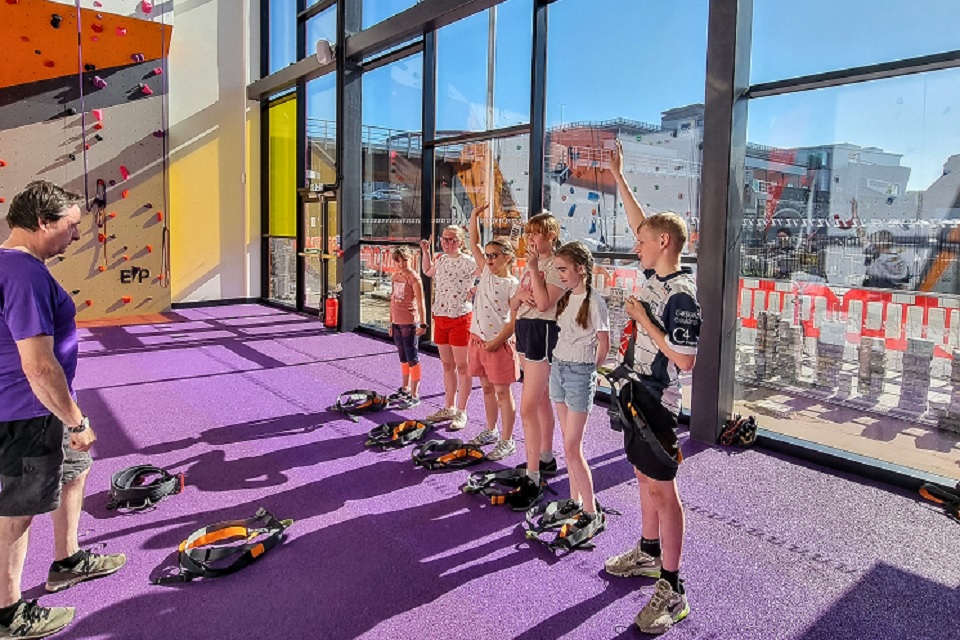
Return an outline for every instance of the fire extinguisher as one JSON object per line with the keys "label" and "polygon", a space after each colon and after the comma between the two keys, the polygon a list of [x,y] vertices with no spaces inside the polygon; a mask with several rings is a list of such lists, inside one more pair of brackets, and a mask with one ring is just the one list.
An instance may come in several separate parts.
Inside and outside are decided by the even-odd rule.
{"label": "fire extinguisher", "polygon": [[339,316],[339,299],[336,291],[333,291],[328,294],[325,304],[324,326],[328,328],[337,328]]}

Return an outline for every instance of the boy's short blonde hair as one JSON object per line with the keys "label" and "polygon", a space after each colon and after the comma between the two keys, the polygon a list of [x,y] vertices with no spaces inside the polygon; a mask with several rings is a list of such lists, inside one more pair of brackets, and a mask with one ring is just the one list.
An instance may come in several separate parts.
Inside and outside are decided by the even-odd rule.
{"label": "boy's short blonde hair", "polygon": [[638,234],[645,226],[655,233],[667,233],[675,245],[678,253],[683,250],[688,238],[687,225],[681,216],[674,212],[668,211],[646,216],[637,229]]}

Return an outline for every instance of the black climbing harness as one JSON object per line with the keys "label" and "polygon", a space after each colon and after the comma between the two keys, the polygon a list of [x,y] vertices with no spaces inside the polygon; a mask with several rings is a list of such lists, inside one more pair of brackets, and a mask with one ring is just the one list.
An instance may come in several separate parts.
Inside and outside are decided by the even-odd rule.
{"label": "black climbing harness", "polygon": [[390,402],[388,398],[377,393],[371,390],[359,389],[355,389],[340,394],[335,404],[328,409],[338,411],[344,414],[354,422],[359,422],[358,414],[383,410]]}
{"label": "black climbing harness", "polygon": [[421,439],[433,424],[428,421],[410,420],[387,422],[379,425],[369,432],[366,446],[379,446],[383,448],[399,448]]}
{"label": "black climbing harness", "polygon": [[[489,498],[492,505],[507,505],[514,507],[521,499],[521,489],[528,477],[525,468],[516,468],[497,471],[480,471],[471,473],[465,484],[461,486],[461,491],[465,493],[478,493]],[[545,481],[541,478],[539,486],[541,494],[545,490],[555,494],[557,493],[547,485]]]}
{"label": "black climbing harness", "polygon": [[440,470],[461,468],[481,462],[486,459],[485,453],[480,446],[468,443],[464,443],[459,439],[451,439],[447,440],[433,439],[417,445],[413,448],[412,455],[413,460],[416,465],[429,470]]}
{"label": "black climbing harness", "polygon": [[957,484],[955,488],[947,488],[937,485],[929,483],[925,483],[921,487],[919,491],[922,497],[942,506],[946,514],[955,521],[960,522],[960,483]]}
{"label": "black climbing harness", "polygon": [[720,444],[727,446],[751,447],[756,441],[758,426],[753,415],[744,417],[739,414],[735,414],[726,424],[719,437]]}
{"label": "black climbing harness", "polygon": [[201,577],[217,577],[235,572],[247,566],[284,539],[286,529],[293,525],[293,520],[279,520],[263,508],[259,508],[253,518],[220,522],[197,530],[178,546],[179,564],[178,573],[157,578],[155,584],[189,581]]}
{"label": "black climbing harness", "polygon": [[[636,322],[632,322],[632,330],[622,364],[610,372],[602,373],[612,388],[611,401],[615,405],[623,428],[635,430],[652,451],[660,463],[669,468],[677,468],[682,458],[678,448],[678,458],[669,453],[654,432],[643,407],[652,403],[660,403],[646,387],[634,369],[634,356],[637,328]],[[648,315],[656,319],[650,310],[649,305],[644,305]]]}
{"label": "black climbing harness", "polygon": [[527,539],[545,544],[549,549],[569,551],[582,550],[592,550],[595,546],[592,539],[606,529],[606,515],[620,515],[618,511],[600,506],[598,501],[596,513],[587,523],[587,517],[580,504],[570,498],[538,505],[526,511],[526,528],[525,535]]}
{"label": "black climbing harness", "polygon": [[184,477],[182,473],[172,474],[165,470],[152,465],[137,465],[122,470],[112,475],[110,493],[111,499],[106,508],[110,510],[121,509],[132,511],[143,510],[155,505],[168,496],[180,493],[184,486]]}

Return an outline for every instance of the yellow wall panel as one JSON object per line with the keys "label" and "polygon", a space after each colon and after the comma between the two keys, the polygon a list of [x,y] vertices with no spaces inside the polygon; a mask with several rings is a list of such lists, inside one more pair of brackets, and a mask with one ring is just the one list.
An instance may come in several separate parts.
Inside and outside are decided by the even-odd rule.
{"label": "yellow wall panel", "polygon": [[269,235],[294,237],[296,233],[296,119],[297,103],[294,98],[272,105],[269,110]]}
{"label": "yellow wall panel", "polygon": [[[169,168],[171,215],[169,221],[171,237],[176,240],[171,243],[171,293],[174,300],[181,299],[207,280],[210,274],[219,271],[221,260],[221,205],[218,189],[208,186],[220,184],[219,144],[216,136],[204,142],[198,140],[189,152],[176,153]],[[198,202],[204,202],[203,208],[194,205]]]}

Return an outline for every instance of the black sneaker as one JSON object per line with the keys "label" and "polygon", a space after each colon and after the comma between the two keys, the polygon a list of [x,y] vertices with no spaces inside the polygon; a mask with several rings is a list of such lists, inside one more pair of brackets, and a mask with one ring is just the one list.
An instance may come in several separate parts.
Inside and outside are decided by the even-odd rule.
{"label": "black sneaker", "polygon": [[[555,457],[548,462],[540,461],[539,466],[539,471],[543,476],[554,477],[558,474],[558,465]],[[527,463],[525,462],[518,465],[516,469],[527,469]]]}
{"label": "black sneaker", "polygon": [[409,391],[402,387],[392,394],[388,395],[388,400],[392,402],[402,401],[409,397]]}
{"label": "black sneaker", "polygon": [[512,511],[526,511],[535,505],[541,498],[543,494],[543,482],[536,482],[528,476],[524,476],[520,481],[517,492],[508,494],[506,500]]}
{"label": "black sneaker", "polygon": [[43,607],[38,605],[36,600],[20,602],[10,626],[0,624],[0,638],[45,638],[58,632],[70,624],[74,618],[76,610],[72,607]]}

